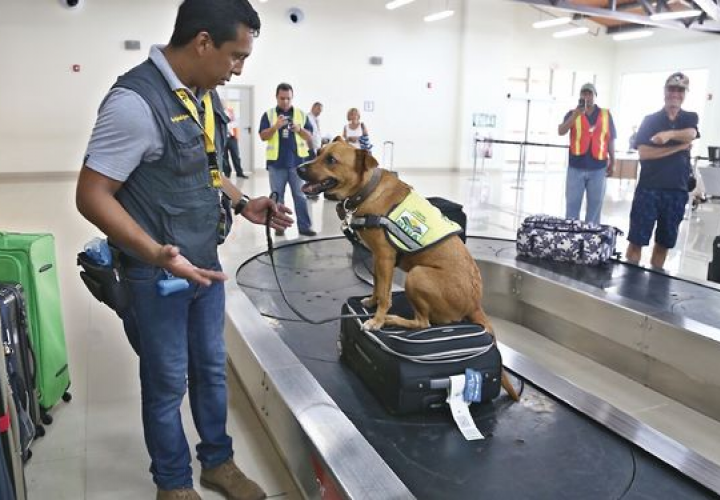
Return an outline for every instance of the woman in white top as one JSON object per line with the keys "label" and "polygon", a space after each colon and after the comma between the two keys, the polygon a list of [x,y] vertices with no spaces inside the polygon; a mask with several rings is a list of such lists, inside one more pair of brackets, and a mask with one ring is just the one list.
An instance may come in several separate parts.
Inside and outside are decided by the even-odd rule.
{"label": "woman in white top", "polygon": [[358,149],[361,147],[360,142],[360,137],[364,135],[368,135],[367,129],[364,124],[365,123],[360,122],[360,114],[357,108],[350,108],[347,113],[347,119],[349,123],[344,127],[343,134],[343,138],[353,146]]}

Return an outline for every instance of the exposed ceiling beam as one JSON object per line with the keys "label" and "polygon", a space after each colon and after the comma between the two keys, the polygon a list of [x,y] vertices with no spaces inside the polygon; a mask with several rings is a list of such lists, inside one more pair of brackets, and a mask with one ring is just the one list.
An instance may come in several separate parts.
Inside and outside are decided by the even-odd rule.
{"label": "exposed ceiling beam", "polygon": [[711,0],[694,0],[695,4],[707,13],[708,17],[716,21],[720,21],[720,9],[715,1]]}
{"label": "exposed ceiling beam", "polygon": [[673,29],[702,31],[703,32],[720,33],[720,22],[714,21],[706,21],[702,24],[694,23],[688,28],[682,22],[669,20],[663,21],[654,21],[648,16],[617,10],[613,11],[605,8],[600,8],[583,5],[574,4],[567,0],[513,0],[517,2],[544,7],[571,13],[575,13],[590,17],[595,17],[606,18],[629,23]]}

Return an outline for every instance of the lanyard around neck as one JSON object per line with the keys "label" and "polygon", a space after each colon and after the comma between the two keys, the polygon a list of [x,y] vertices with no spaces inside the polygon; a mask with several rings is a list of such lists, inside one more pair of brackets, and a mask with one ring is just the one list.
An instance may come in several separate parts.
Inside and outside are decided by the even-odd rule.
{"label": "lanyard around neck", "polygon": [[213,187],[218,189],[222,187],[222,180],[219,172],[217,155],[215,145],[215,119],[210,92],[206,92],[202,100],[205,112],[204,115],[204,123],[201,123],[199,113],[194,101],[188,94],[185,89],[177,89],[175,93],[198,125],[203,131],[205,146],[205,150],[208,157],[210,173]]}
{"label": "lanyard around neck", "polygon": [[211,153],[215,153],[215,119],[213,110],[211,97],[209,92],[205,93],[202,100],[205,111],[204,120],[204,125],[200,120],[199,113],[194,101],[188,94],[185,89],[179,89],[174,91],[197,124],[200,126],[204,133],[206,152]]}

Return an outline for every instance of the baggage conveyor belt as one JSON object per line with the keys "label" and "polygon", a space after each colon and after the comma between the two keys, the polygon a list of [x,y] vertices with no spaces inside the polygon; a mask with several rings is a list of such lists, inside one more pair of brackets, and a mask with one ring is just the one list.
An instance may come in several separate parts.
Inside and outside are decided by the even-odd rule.
{"label": "baggage conveyor belt", "polygon": [[[228,299],[229,318],[248,344],[239,349],[237,338],[228,340],[231,360],[287,462],[297,462],[298,447],[307,446],[345,498],[498,499],[681,499],[718,498],[717,465],[620,411],[617,415],[611,405],[581,391],[570,382],[554,376],[505,344],[502,339],[538,333],[611,368],[623,368],[624,375],[665,394],[717,419],[715,402],[707,403],[708,387],[696,388],[703,398],[652,375],[656,370],[677,370],[659,353],[656,367],[630,329],[624,333],[627,342],[598,334],[611,313],[619,331],[626,322],[639,329],[645,343],[653,340],[647,332],[664,334],[667,329],[683,331],[690,327],[702,341],[717,343],[713,325],[720,325],[720,308],[708,306],[720,297],[718,290],[616,262],[603,270],[551,263],[537,264],[515,260],[514,242],[470,237],[467,245],[480,264],[485,290],[484,307],[494,319],[506,365],[527,379],[520,403],[513,403],[504,392],[490,404],[471,405],[472,415],[485,440],[465,442],[447,411],[398,418],[388,414],[354,374],[338,359],[339,320],[316,326],[298,320],[279,294],[267,254],[258,254],[239,267],[236,280],[244,295]],[[338,315],[346,297],[370,294],[371,257],[363,250],[354,250],[343,237],[292,243],[275,249],[278,276],[292,305],[316,320]],[[314,495],[298,464],[288,463],[305,495]],[[335,404],[352,424],[350,431],[331,422],[337,415],[325,408]],[[315,382],[321,387],[321,404],[306,404]],[[249,373],[249,355],[258,362],[259,373]],[[373,461],[379,457],[391,471],[381,466],[373,473]],[[588,309],[572,302],[576,294],[579,301],[593,301]],[[298,424],[304,437],[287,438]],[[295,370],[293,354],[304,370],[288,377]],[[247,311],[250,301],[265,319]],[[291,426],[278,415],[295,415]],[[582,319],[562,316],[564,312],[581,314]],[[262,390],[277,393],[277,397],[262,395]],[[284,346],[267,344],[280,338]],[[285,450],[285,440],[295,444]]]}

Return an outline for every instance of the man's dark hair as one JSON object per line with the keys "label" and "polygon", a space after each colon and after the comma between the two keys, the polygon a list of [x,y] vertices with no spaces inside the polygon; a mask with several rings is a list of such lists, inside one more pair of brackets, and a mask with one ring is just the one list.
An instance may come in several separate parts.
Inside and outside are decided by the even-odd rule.
{"label": "man's dark hair", "polygon": [[170,42],[172,47],[181,47],[189,43],[199,32],[206,31],[213,40],[214,47],[218,48],[225,42],[235,40],[237,36],[237,27],[241,24],[247,26],[257,37],[261,26],[259,16],[247,0],[185,0],[179,7],[174,29]]}
{"label": "man's dark hair", "polygon": [[276,97],[282,91],[289,91],[294,93],[294,91],[291,85],[287,83],[281,83],[277,86],[276,91]]}

